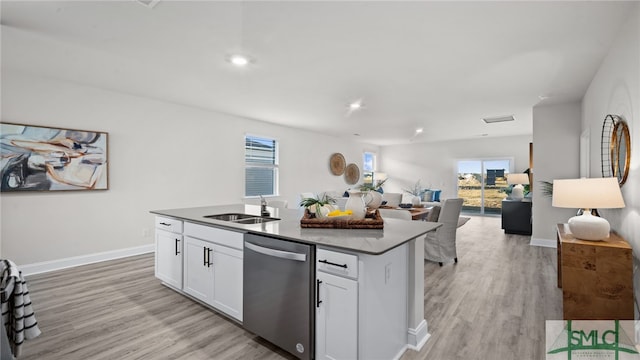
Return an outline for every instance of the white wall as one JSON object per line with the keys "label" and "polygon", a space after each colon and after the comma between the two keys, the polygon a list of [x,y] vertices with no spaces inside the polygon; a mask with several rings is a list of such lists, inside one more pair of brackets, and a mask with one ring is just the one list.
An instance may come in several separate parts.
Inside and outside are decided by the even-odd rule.
{"label": "white wall", "polygon": [[535,191],[541,181],[547,181],[551,182],[555,179],[578,178],[579,174],[580,129],[581,113],[580,103],[575,103],[547,106],[537,106],[533,108],[533,177],[534,181],[533,202],[533,215],[532,238],[534,243],[539,242],[555,246],[556,240],[556,224],[563,223],[576,214],[576,210],[551,207],[551,198],[545,196],[539,191]]}
{"label": "white wall", "polygon": [[629,20],[625,24],[589,87],[583,100],[582,111],[582,123],[583,129],[588,129],[591,135],[590,170],[591,177],[601,177],[600,156],[600,139],[602,123],[607,113],[621,116],[629,124],[631,139],[631,160],[629,176],[626,183],[621,189],[626,205],[625,209],[611,209],[601,211],[601,215],[608,219],[613,229],[617,231],[630,242],[633,248],[635,264],[634,273],[635,295],[637,300],[640,296],[640,274],[637,270],[640,263],[638,259],[640,255],[640,5],[636,4],[634,10],[630,12]]}
{"label": "white wall", "polygon": [[331,175],[328,165],[330,155],[335,152],[342,152],[348,162],[356,162],[361,168],[363,150],[379,151],[377,147],[337,138],[170,103],[89,87],[10,69],[2,69],[2,121],[36,125],[104,131],[109,132],[109,191],[95,191],[36,193],[4,193],[0,196],[2,216],[1,220],[2,256],[13,260],[21,265],[134,247],[153,243],[153,237],[142,237],[144,227],[152,231],[154,219],[148,210],[236,203],[243,201],[244,187],[244,133],[276,137],[280,142],[280,189],[282,197],[295,207],[299,200],[300,191],[343,190],[348,187],[343,178]]}
{"label": "white wall", "polygon": [[485,138],[429,143],[417,143],[382,147],[380,155],[380,169],[387,173],[390,179],[384,187],[385,191],[392,192],[401,192],[402,188],[410,188],[416,181],[421,180],[421,185],[442,190],[441,198],[451,198],[457,196],[457,161],[484,158],[514,158],[513,171],[521,172],[529,168],[529,144],[531,140],[531,136],[514,136],[510,137]]}

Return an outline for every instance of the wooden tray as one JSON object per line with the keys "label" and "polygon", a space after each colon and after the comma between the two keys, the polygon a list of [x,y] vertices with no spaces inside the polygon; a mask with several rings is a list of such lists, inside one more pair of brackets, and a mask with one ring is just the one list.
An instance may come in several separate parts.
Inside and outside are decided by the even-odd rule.
{"label": "wooden tray", "polygon": [[326,218],[317,218],[306,209],[305,212],[300,222],[302,228],[323,228],[346,229],[383,229],[384,223],[382,218],[378,210],[373,213],[368,213],[365,219],[358,220],[352,219],[344,219],[336,218],[338,219]]}

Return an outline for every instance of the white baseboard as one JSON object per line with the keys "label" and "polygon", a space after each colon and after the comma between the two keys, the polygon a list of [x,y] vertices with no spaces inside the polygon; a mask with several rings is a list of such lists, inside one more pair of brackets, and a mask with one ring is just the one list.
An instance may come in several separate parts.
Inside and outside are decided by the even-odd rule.
{"label": "white baseboard", "polygon": [[430,334],[428,333],[427,322],[423,319],[420,323],[417,328],[413,329],[414,328],[408,328],[408,349],[414,350],[416,351],[420,351],[430,337]]}
{"label": "white baseboard", "polygon": [[409,347],[405,345],[405,346],[401,347],[403,348],[390,360],[400,360]]}
{"label": "white baseboard", "polygon": [[544,239],[536,238],[531,238],[530,245],[531,246],[536,246],[545,247],[556,248],[557,246],[557,240]]}
{"label": "white baseboard", "polygon": [[148,253],[155,251],[155,243],[141,246],[98,253],[91,254],[72,257],[24,265],[18,265],[24,276],[33,275],[58,270],[104,261],[111,260]]}

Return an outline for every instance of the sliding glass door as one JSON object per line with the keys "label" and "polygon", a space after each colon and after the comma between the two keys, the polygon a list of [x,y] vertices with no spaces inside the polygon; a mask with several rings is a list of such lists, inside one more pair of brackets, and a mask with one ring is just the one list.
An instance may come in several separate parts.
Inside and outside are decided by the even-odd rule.
{"label": "sliding glass door", "polygon": [[463,205],[463,211],[484,214],[501,214],[501,202],[506,196],[504,190],[507,186],[506,176],[509,172],[511,168],[511,159],[481,159],[479,160],[464,160],[458,161],[458,196],[464,200]]}

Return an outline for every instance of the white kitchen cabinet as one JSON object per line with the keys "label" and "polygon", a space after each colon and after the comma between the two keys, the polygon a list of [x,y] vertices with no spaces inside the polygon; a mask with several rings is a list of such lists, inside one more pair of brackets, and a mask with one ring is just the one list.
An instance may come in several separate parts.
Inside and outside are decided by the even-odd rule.
{"label": "white kitchen cabinet", "polygon": [[358,254],[319,248],[316,252],[317,297],[316,302],[316,359],[347,360],[391,359],[399,358],[406,348],[407,340],[407,314],[408,250],[406,244],[379,255]]}
{"label": "white kitchen cabinet", "polygon": [[209,304],[213,304],[213,273],[214,269],[210,260],[211,253],[213,252],[213,244],[201,240],[185,236],[184,253],[184,270],[183,291],[199,300]]}
{"label": "white kitchen cabinet", "polygon": [[189,223],[185,223],[184,266],[184,292],[234,318],[242,321],[243,251],[242,253],[243,234],[236,232]]}
{"label": "white kitchen cabinet", "polygon": [[358,283],[354,280],[321,272],[317,272],[316,330],[316,359],[357,359],[358,341],[357,333],[358,323]]}
{"label": "white kitchen cabinet", "polygon": [[214,286],[213,299],[212,305],[223,312],[241,321],[243,313],[242,309],[243,303],[243,254],[241,250],[230,248],[224,246],[214,245],[213,257],[214,275],[213,282]]}
{"label": "white kitchen cabinet", "polygon": [[183,272],[182,255],[183,242],[182,229],[182,222],[174,219],[160,217],[156,217],[155,244],[156,248],[155,257],[155,276],[167,284],[178,289],[182,289],[182,270]]}

